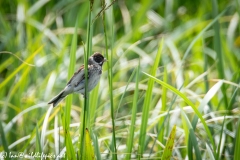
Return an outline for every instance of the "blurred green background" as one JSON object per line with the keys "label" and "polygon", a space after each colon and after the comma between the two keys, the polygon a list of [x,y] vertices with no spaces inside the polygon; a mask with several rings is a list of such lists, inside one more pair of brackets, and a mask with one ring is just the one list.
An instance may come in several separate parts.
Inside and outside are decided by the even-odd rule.
{"label": "blurred green background", "polygon": [[[172,155],[172,159],[199,159],[232,159],[237,157],[235,150],[240,146],[239,112],[240,48],[240,27],[239,23],[240,7],[240,0],[219,1],[215,0],[190,1],[156,0],[129,1],[118,0],[106,10],[107,37],[104,33],[102,14],[98,15],[102,8],[100,1],[94,1],[92,13],[92,51],[102,52],[106,57],[106,47],[112,59],[114,113],[116,145],[118,159],[122,159],[129,155],[135,158],[140,154],[149,159],[160,159],[168,136],[174,124],[178,126]],[[2,127],[1,132],[0,151],[6,151],[6,146],[11,151],[28,153],[38,151],[59,154],[65,151],[64,132],[56,127],[62,126],[60,109],[65,106],[65,99],[61,106],[53,109],[48,120],[45,139],[39,139],[39,143],[44,144],[40,150],[36,144],[44,127],[43,122],[49,107],[46,103],[63,89],[68,81],[67,77],[70,60],[70,50],[76,22],[78,17],[76,62],[75,71],[84,63],[84,53],[83,42],[87,44],[87,28],[89,9],[89,1],[83,0],[61,0],[57,1],[41,0],[17,0],[8,1],[0,0],[0,118]],[[112,128],[110,106],[108,75],[109,67],[104,65],[101,79],[99,84],[91,94],[90,105],[95,107],[91,112],[91,134],[98,138],[94,142],[99,148],[95,150],[95,157],[105,159],[111,159]],[[216,148],[214,149],[200,120],[197,124],[194,133],[199,150],[191,148],[188,141],[190,127],[194,126],[193,119],[195,112],[177,93],[168,90],[163,91],[163,87],[155,82],[150,97],[149,111],[147,119],[142,119],[145,97],[149,79],[143,72],[150,74],[162,39],[163,43],[160,60],[155,77],[180,90],[197,108],[204,104],[201,113],[211,132]],[[73,141],[73,147],[77,153],[77,143],[80,118],[83,105],[83,99],[81,95],[74,94],[71,113],[71,126],[70,130]],[[133,146],[131,154],[126,151],[132,115],[133,98],[136,91],[135,82],[135,70],[138,65],[140,59],[140,68],[138,88],[139,92],[135,118]],[[139,153],[139,131],[144,120],[147,125],[143,153]],[[105,37],[110,42],[105,46]],[[107,7],[112,2],[106,1]],[[197,151],[201,156],[197,157]],[[192,158],[190,152],[193,152]]]}

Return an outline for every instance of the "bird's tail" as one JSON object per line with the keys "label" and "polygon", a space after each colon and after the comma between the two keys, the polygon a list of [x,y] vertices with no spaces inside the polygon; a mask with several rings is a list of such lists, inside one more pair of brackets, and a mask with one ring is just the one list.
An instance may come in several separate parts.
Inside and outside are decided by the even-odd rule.
{"label": "bird's tail", "polygon": [[53,107],[57,106],[59,102],[67,96],[67,94],[64,94],[64,90],[62,91],[56,96],[51,100],[47,103],[49,104],[53,104]]}

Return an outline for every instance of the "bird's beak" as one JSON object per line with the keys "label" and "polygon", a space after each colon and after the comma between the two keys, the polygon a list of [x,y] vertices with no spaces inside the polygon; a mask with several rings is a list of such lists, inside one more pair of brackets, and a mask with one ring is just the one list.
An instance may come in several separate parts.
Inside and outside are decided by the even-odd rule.
{"label": "bird's beak", "polygon": [[104,59],[104,62],[108,61],[105,57]]}

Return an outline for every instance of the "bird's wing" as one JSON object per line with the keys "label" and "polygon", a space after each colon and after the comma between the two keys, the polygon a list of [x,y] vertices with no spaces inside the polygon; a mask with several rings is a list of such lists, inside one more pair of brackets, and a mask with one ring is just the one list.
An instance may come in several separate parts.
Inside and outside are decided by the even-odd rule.
{"label": "bird's wing", "polygon": [[79,70],[75,72],[71,79],[68,81],[67,85],[72,84],[76,85],[74,84],[79,83],[83,78],[84,80],[84,65],[83,65],[81,66],[80,66]]}
{"label": "bird's wing", "polygon": [[[84,66],[83,64],[79,69],[79,70],[75,72],[73,76],[69,81],[67,84],[67,85],[72,84],[76,86],[80,83],[81,83],[81,81],[85,79],[85,75]],[[90,73],[88,69],[88,78],[89,80]]]}

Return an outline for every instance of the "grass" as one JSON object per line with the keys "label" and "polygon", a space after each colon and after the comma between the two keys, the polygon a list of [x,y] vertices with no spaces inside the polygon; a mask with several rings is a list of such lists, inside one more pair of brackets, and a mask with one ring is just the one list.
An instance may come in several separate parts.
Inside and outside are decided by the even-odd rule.
{"label": "grass", "polygon": [[[116,143],[115,124],[114,108],[113,93],[113,77],[112,68],[113,64],[112,59],[112,48],[114,39],[113,32],[113,13],[112,8],[109,10],[108,11],[104,10],[105,0],[101,0],[103,12],[102,18],[104,31],[105,44],[106,48],[106,57],[108,61],[107,60],[108,74],[108,79],[109,91],[110,105],[111,113],[112,131],[112,141],[110,146],[112,159],[117,160],[117,154]],[[110,54],[108,51],[110,47]],[[108,16],[109,17],[105,18],[107,14]],[[107,12],[106,14],[104,13]],[[109,43],[110,40],[110,45]]]}
{"label": "grass", "polygon": [[[22,151],[26,157],[34,153],[52,154],[65,159],[159,159],[171,156],[171,159],[224,159],[229,160],[238,159],[240,142],[239,104],[240,72],[239,66],[240,60],[239,54],[240,50],[239,40],[240,30],[238,19],[240,15],[239,3],[233,0],[229,1],[197,1],[175,2],[157,0],[143,1],[69,1],[48,1],[0,1],[0,135],[0,154],[8,153],[14,155]],[[74,94],[62,101],[59,106],[52,108],[46,103],[62,90],[73,73],[83,64],[87,65],[87,59],[95,51],[101,52],[109,61],[103,65],[103,74],[97,87],[90,92],[87,101],[82,95]],[[174,127],[174,142],[168,138]],[[173,146],[172,150],[167,150],[165,146]],[[6,159],[13,159],[7,155]]]}

